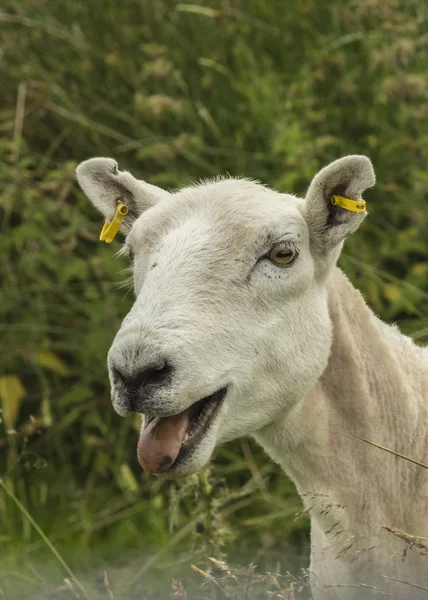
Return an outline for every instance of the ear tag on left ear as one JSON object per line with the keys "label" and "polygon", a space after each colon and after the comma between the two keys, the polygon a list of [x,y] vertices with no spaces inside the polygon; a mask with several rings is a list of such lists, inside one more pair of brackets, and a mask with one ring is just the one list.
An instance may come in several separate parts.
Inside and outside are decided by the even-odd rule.
{"label": "ear tag on left ear", "polygon": [[116,209],[115,214],[111,222],[107,221],[105,222],[100,235],[100,240],[104,241],[108,244],[112,242],[116,235],[125,217],[128,212],[128,207],[120,200],[118,200],[117,208]]}
{"label": "ear tag on left ear", "polygon": [[364,214],[366,210],[366,202],[362,199],[358,200],[354,200],[340,196],[336,195],[332,195],[331,200],[331,205],[337,205],[346,210],[360,214]]}

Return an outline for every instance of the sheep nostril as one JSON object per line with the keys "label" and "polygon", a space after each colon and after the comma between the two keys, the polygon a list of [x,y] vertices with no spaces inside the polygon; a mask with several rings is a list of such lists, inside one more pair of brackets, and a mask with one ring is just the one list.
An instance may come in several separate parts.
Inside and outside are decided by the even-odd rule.
{"label": "sheep nostril", "polygon": [[141,370],[135,373],[129,374],[124,373],[116,367],[112,367],[113,376],[115,380],[123,384],[129,393],[137,393],[140,389],[149,385],[163,385],[169,377],[172,371],[171,366],[165,361],[160,361],[157,363],[151,363]]}
{"label": "sheep nostril", "polygon": [[145,371],[144,380],[144,385],[159,385],[164,384],[169,377],[172,371],[170,366],[166,361],[161,365],[153,366]]}

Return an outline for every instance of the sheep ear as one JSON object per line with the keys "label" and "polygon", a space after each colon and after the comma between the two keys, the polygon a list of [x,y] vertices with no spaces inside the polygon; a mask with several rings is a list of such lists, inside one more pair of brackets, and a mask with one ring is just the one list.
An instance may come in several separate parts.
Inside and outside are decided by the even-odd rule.
{"label": "sheep ear", "polygon": [[[375,184],[375,175],[371,162],[366,156],[358,155],[350,155],[333,162],[321,170],[313,179],[306,196],[306,217],[311,236],[318,248],[331,249],[341,242],[350,234],[356,230],[367,214],[365,211],[361,214],[342,207],[338,204],[332,205],[332,196],[338,196],[356,201],[361,200],[364,191]],[[349,207],[355,207],[356,203],[351,203]]]}
{"label": "sheep ear", "polygon": [[94,205],[103,215],[106,220],[110,221],[115,213],[117,202],[120,198],[128,207],[128,212],[121,227],[121,231],[126,233],[130,230],[135,219],[147,209],[154,205],[159,201],[170,196],[169,192],[145,182],[138,180],[127,171],[119,171],[117,162],[110,158],[92,158],[81,163],[76,170],[77,179],[82,189]]}

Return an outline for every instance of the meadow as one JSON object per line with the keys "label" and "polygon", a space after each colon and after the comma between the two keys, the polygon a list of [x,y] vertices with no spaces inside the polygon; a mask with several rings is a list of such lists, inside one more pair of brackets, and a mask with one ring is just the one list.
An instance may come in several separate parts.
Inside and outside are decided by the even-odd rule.
{"label": "meadow", "polygon": [[366,194],[369,216],[357,234],[348,240],[339,263],[381,318],[396,323],[419,343],[428,344],[428,224],[428,40],[427,5],[421,0],[330,0],[219,0],[188,3],[175,0],[85,0],[3,0],[0,7],[0,418],[0,600],[24,598],[184,598],[289,599],[305,597],[309,523],[293,485],[251,440],[244,439],[218,449],[209,470],[182,482],[162,481],[142,473],[136,460],[137,420],[119,418],[111,408],[105,358],[114,334],[132,303],[124,257],[117,257],[118,241],[108,246],[97,241],[102,220],[76,185],[74,170],[79,161],[94,156],[113,156],[122,168],[162,187],[173,188],[220,174],[253,177],[281,191],[303,194],[318,168],[345,154],[362,153],[372,158],[379,183]]}

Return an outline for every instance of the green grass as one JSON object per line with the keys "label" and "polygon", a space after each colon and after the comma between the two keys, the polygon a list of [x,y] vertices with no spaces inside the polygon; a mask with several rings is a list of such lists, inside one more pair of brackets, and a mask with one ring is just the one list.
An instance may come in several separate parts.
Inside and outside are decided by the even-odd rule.
{"label": "green grass", "polygon": [[[189,568],[214,569],[210,556],[244,566],[255,560],[260,573],[295,570],[308,564],[308,522],[292,519],[301,507],[292,484],[250,441],[239,441],[217,450],[211,472],[186,482],[165,482],[141,475],[135,456],[137,423],[116,417],[110,405],[105,363],[108,347],[133,298],[126,288],[126,263],[111,248],[97,242],[102,222],[75,184],[74,169],[79,161],[95,155],[114,156],[123,167],[160,186],[173,187],[218,174],[248,175],[285,191],[303,194],[317,168],[346,153],[367,153],[374,162],[379,184],[366,195],[370,215],[359,232],[348,241],[340,263],[380,317],[396,322],[420,343],[428,342],[427,188],[428,136],[427,23],[423,0],[363,0],[317,3],[313,0],[245,0],[184,3],[173,0],[59,2],[5,0],[0,10],[0,282],[0,377],[8,376],[8,400],[0,384],[4,420],[0,425],[0,478],[15,499],[0,489],[0,598],[28,597],[28,590],[59,590],[75,598],[79,587],[49,547],[54,548],[90,594],[95,594],[94,573],[113,567],[121,590],[139,573],[146,586],[140,597],[159,597],[159,578],[170,594],[172,577],[199,585],[202,576]],[[227,480],[227,487],[211,485],[207,481]],[[204,533],[196,533],[196,522],[202,520]]]}

